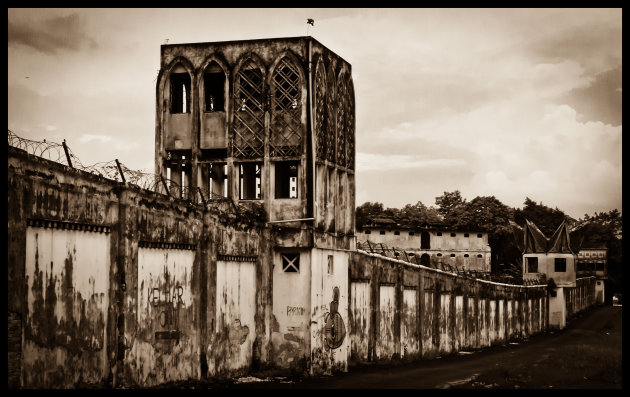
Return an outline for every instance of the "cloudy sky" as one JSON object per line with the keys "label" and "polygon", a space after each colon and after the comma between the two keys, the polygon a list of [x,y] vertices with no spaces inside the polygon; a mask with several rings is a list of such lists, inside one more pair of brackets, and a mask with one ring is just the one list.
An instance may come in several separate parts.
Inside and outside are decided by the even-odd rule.
{"label": "cloudy sky", "polygon": [[[155,83],[159,68],[160,45],[166,43],[206,42],[310,35],[352,64],[356,99],[357,204],[374,200],[394,208],[419,201],[435,206],[435,197],[446,191],[460,190],[465,198],[493,195],[507,205],[521,208],[526,197],[560,209],[574,217],[622,207],[622,13],[619,9],[8,9],[8,128],[24,138],[66,141],[85,165],[116,158],[131,168],[153,170],[155,109]],[[306,26],[307,17],[315,19],[315,26]]]}

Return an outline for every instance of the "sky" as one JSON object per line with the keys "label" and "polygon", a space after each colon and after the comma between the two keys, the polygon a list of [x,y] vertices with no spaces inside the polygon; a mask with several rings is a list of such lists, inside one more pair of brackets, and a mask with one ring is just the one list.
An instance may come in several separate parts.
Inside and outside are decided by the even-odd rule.
{"label": "sky", "polygon": [[[65,141],[84,165],[117,159],[131,169],[153,170],[155,127],[155,85],[159,68],[161,44],[239,40],[310,35],[351,64],[356,106],[356,205],[369,201],[397,208],[418,202],[435,207],[435,197],[458,189],[467,201],[479,196],[494,196],[510,207],[521,208],[526,197],[550,207],[560,209],[574,218],[622,207],[622,9],[254,9],[209,9],[8,9],[8,128],[19,136],[34,140]],[[306,23],[307,17],[314,19],[313,27]]]}

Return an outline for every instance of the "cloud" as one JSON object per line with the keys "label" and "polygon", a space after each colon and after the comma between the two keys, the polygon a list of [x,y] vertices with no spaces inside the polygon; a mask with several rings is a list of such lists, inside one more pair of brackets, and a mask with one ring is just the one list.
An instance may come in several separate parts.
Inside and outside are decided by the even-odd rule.
{"label": "cloud", "polygon": [[56,16],[36,21],[16,21],[15,18],[8,20],[8,45],[20,45],[28,47],[47,54],[55,54],[60,50],[68,50],[77,51],[85,47],[92,49],[97,48],[97,43],[84,32],[83,22],[77,13],[73,13],[65,16]]}
{"label": "cloud", "polygon": [[398,154],[386,154],[365,153],[357,152],[357,167],[363,171],[382,170],[380,171],[405,169],[412,168],[425,168],[440,169],[446,167],[461,167],[466,165],[465,159],[449,158],[439,158],[435,159],[425,158],[418,156]]}

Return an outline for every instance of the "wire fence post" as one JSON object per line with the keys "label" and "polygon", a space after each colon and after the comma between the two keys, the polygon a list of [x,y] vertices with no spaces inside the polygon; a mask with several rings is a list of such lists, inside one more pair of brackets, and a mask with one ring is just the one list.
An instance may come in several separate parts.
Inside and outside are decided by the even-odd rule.
{"label": "wire fence post", "polygon": [[71,168],[74,168],[72,164],[68,149],[65,139],[64,139],[62,143],[65,153],[68,164]]}
{"label": "wire fence post", "polygon": [[166,195],[170,196],[169,190],[167,185],[166,182],[161,174],[160,173],[160,178],[164,188],[166,192]]}
{"label": "wire fence post", "polygon": [[206,201],[204,196],[202,192],[200,187],[197,187],[199,193],[201,197],[204,207],[205,209],[206,205]]}
{"label": "wire fence post", "polygon": [[115,161],[123,183],[126,183],[125,177],[118,159],[115,159]]}

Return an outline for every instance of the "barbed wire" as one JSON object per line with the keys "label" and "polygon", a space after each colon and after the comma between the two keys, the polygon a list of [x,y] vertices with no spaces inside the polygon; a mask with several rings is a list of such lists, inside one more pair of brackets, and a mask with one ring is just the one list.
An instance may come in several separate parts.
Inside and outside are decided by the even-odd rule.
{"label": "barbed wire", "polygon": [[44,140],[38,141],[20,137],[8,128],[8,146],[14,147],[23,150],[32,155],[43,158],[108,179],[126,183],[147,190],[202,205],[225,215],[245,217],[250,216],[260,221],[264,217],[257,208],[252,209],[235,203],[231,198],[215,193],[208,189],[199,187],[182,186],[171,179],[165,178],[158,174],[140,170],[131,169],[116,159],[111,161],[101,162],[86,166],[81,161],[72,151],[65,141],[61,144]]}

